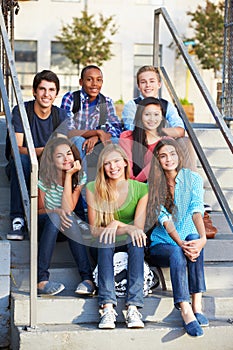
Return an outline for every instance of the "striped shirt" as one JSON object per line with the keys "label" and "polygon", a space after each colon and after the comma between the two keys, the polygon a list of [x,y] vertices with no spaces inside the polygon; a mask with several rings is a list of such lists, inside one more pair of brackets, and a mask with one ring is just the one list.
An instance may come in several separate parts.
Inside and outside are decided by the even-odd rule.
{"label": "striped shirt", "polygon": [[[51,210],[55,209],[56,208],[61,208],[62,198],[64,187],[58,184],[52,183],[50,187],[51,188],[46,187],[40,178],[38,182],[38,187],[41,191],[45,193],[44,204],[45,208]],[[87,176],[85,172],[83,172],[83,176],[81,180],[79,185],[83,185],[86,184],[87,180]]]}
{"label": "striped shirt", "polygon": [[[80,110],[76,113],[74,115],[72,111],[73,107],[73,92],[68,92],[63,96],[61,104],[61,108],[65,109],[69,118],[68,125],[69,130],[75,129],[80,130],[94,130],[102,128],[99,124],[100,116],[100,109],[99,96],[97,96],[97,99],[92,102],[89,102],[89,97],[82,88],[81,90],[80,97]],[[114,137],[119,137],[122,130],[121,123],[115,111],[114,103],[109,97],[105,97],[106,101],[107,116],[106,121],[105,128],[106,126],[106,132],[110,133]]]}
{"label": "striped shirt", "polygon": [[172,218],[171,214],[167,211],[165,207],[161,206],[161,211],[158,220],[159,224],[154,229],[151,235],[151,246],[158,244],[165,244],[176,245],[175,241],[172,239],[163,226],[164,222],[173,220],[177,231],[181,239],[184,240],[190,234],[194,233],[198,233],[191,216],[195,213],[199,213],[204,214],[204,209],[203,198],[204,194],[203,185],[203,181],[200,175],[188,169],[183,168],[179,172],[175,180],[176,181],[174,197],[174,201],[176,208],[176,214],[175,218]]}

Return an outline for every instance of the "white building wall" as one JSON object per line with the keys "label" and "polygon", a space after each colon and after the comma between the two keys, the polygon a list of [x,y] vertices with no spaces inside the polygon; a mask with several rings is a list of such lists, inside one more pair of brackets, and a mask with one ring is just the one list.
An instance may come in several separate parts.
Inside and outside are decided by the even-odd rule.
{"label": "white building wall", "polygon": [[[101,13],[105,16],[114,15],[119,29],[117,33],[112,39],[114,43],[112,49],[115,56],[109,61],[104,63],[102,68],[104,75],[104,83],[102,92],[117,101],[121,96],[125,102],[133,97],[134,81],[134,44],[153,44],[153,31],[154,9],[165,6],[180,35],[185,36],[191,35],[191,30],[189,27],[190,18],[186,14],[187,11],[194,11],[198,4],[205,3],[204,1],[196,0],[188,0],[185,2],[182,0],[123,0],[86,0],[88,7],[88,13],[95,14]],[[20,7],[19,13],[15,18],[15,40],[38,40],[38,71],[50,68],[50,44],[60,32],[62,24],[70,23],[73,17],[78,17],[84,8],[84,0],[77,2],[70,1],[60,2],[49,0],[40,0],[36,1],[19,1]],[[160,41],[163,46],[163,64],[168,73],[171,80],[175,86],[179,97],[184,97],[186,85],[186,69],[184,63],[180,62],[175,59],[175,52],[167,47],[173,41],[161,17]],[[196,121],[208,122],[212,120],[208,110],[205,110],[204,106],[192,81],[191,80],[189,90],[189,100],[194,103],[196,112]],[[208,88],[213,94],[213,98],[216,99],[216,82],[213,78],[213,72],[200,72]],[[56,104],[59,104],[61,96],[64,92],[62,90]],[[163,90],[163,96],[168,97],[164,88]]]}

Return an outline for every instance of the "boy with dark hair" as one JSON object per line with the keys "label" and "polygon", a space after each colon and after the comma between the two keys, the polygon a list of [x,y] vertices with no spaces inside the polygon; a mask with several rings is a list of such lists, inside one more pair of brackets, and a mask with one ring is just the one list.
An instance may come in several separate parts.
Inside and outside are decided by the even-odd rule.
{"label": "boy with dark hair", "polygon": [[[25,107],[29,121],[33,141],[36,153],[38,157],[42,154],[45,145],[55,129],[60,133],[66,134],[65,126],[60,124],[68,118],[66,112],[60,108],[52,105],[58,94],[60,87],[59,80],[56,74],[48,70],[44,70],[36,74],[33,81],[33,92],[34,100],[25,102]],[[13,157],[10,156],[9,160],[10,174],[11,199],[10,202],[10,217],[12,221],[12,229],[7,235],[7,239],[12,240],[24,240],[24,228],[25,224],[24,219],[24,211],[19,188],[19,184]],[[24,131],[19,112],[18,106],[14,106],[12,113],[12,121],[15,131],[16,138],[21,158],[27,188],[29,189],[30,175],[30,161],[24,135]]]}

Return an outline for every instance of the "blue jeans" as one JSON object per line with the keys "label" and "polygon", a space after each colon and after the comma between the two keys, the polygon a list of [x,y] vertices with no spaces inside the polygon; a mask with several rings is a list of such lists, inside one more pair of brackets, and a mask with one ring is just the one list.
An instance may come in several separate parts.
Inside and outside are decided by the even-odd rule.
{"label": "blue jeans", "polygon": [[[150,259],[153,264],[158,265],[162,267],[170,267],[170,273],[173,292],[174,303],[177,308],[179,308],[179,302],[190,302],[190,294],[198,293],[206,291],[205,281],[204,274],[204,261],[203,248],[196,262],[191,262],[184,254],[182,250],[179,246],[170,245],[166,244],[159,244],[150,248]],[[194,240],[199,238],[199,234],[191,234],[186,237],[186,241]]]}
{"label": "blue jeans", "polygon": [[127,245],[116,248],[114,246],[106,247],[106,245],[102,245],[105,247],[98,249],[98,282],[99,288],[98,297],[99,305],[101,306],[107,303],[112,303],[110,304],[116,305],[117,303],[115,291],[115,283],[114,276],[113,257],[115,252],[122,251],[126,251],[128,254],[127,284],[126,299],[126,305],[134,305],[138,307],[143,307],[143,296],[144,274],[144,248],[140,248],[131,244],[133,243],[128,243]]}
{"label": "blue jeans", "polygon": [[[53,253],[60,230],[60,219],[59,215],[55,213],[48,214],[40,214],[38,218],[39,234],[38,262],[38,283],[42,281],[49,281],[49,269]],[[73,219],[73,225],[68,229],[65,232],[62,236],[63,240],[68,239],[69,246],[71,250],[73,256],[78,268],[82,280],[93,280],[91,266],[88,257],[87,251],[85,245],[82,244],[82,239],[80,230],[78,226]],[[73,216],[69,217],[73,218]]]}
{"label": "blue jeans", "polygon": [[[17,217],[24,218],[24,210],[21,195],[19,183],[16,170],[14,159],[11,156],[10,163],[10,187],[11,191],[10,204],[10,216],[11,220],[12,220]],[[30,160],[28,155],[21,154],[21,156],[20,154],[26,185],[29,193],[30,187],[30,168],[31,170]]]}

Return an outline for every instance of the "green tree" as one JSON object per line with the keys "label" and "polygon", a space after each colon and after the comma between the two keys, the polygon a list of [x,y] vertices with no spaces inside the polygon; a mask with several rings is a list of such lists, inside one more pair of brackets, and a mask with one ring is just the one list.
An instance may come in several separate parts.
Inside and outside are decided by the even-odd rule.
{"label": "green tree", "polygon": [[184,40],[191,40],[195,41],[194,53],[198,58],[200,62],[203,69],[213,69],[215,73],[220,70],[220,68],[223,62],[224,38],[224,1],[220,0],[217,5],[208,0],[206,0],[205,6],[198,5],[196,11],[192,12],[188,11],[187,14],[191,16],[191,20],[190,27],[194,29],[194,37]]}
{"label": "green tree", "polygon": [[100,13],[98,19],[93,15],[88,15],[87,11],[82,11],[82,17],[74,17],[71,24],[64,24],[61,29],[61,34],[55,37],[64,45],[65,54],[73,63],[77,65],[79,73],[80,66],[84,66],[88,64],[96,64],[101,66],[103,62],[109,60],[113,55],[111,51],[111,46],[112,42],[109,37],[113,36],[117,31],[118,29],[116,25],[113,21],[113,16],[106,18]]}

